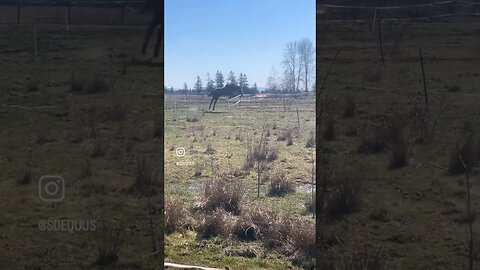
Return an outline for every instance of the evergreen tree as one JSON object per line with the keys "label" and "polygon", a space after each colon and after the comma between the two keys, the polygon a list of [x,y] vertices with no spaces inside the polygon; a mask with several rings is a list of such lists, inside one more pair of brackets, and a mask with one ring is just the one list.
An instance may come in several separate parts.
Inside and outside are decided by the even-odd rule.
{"label": "evergreen tree", "polygon": [[196,80],[195,87],[195,91],[198,95],[199,94],[203,91],[202,83],[201,80],[199,76],[198,75]]}
{"label": "evergreen tree", "polygon": [[241,88],[243,92],[248,91],[249,86],[248,81],[246,74],[240,73],[239,78],[239,85]]}
{"label": "evergreen tree", "polygon": [[228,78],[228,80],[230,84],[234,84],[237,85],[236,77],[235,76],[233,71],[230,71]]}
{"label": "evergreen tree", "polygon": [[256,83],[254,83],[253,87],[251,89],[251,93],[254,94],[258,93],[258,88]]}
{"label": "evergreen tree", "polygon": [[223,87],[224,85],[224,79],[223,74],[219,71],[217,71],[216,74],[215,79],[216,87],[219,88]]}

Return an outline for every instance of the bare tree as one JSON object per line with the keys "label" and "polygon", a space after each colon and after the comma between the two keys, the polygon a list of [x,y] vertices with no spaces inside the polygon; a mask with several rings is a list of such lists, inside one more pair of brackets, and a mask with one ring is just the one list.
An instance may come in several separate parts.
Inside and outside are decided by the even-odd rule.
{"label": "bare tree", "polygon": [[267,79],[267,89],[272,92],[276,92],[279,90],[278,81],[278,73],[275,68],[276,67],[272,67],[270,74],[270,75]]}
{"label": "bare tree", "polygon": [[301,64],[303,68],[304,75],[303,80],[305,84],[305,92],[309,91],[308,90],[308,84],[311,79],[309,76],[314,74],[313,69],[314,71],[315,57],[314,55],[315,51],[312,42],[308,39],[303,39],[298,42],[298,47],[299,57]]}
{"label": "bare tree", "polygon": [[284,56],[283,64],[285,68],[284,77],[285,75],[285,82],[284,82],[287,89],[291,89],[295,91],[297,90],[296,78],[297,64],[298,63],[297,58],[297,42],[291,42],[287,44]]}

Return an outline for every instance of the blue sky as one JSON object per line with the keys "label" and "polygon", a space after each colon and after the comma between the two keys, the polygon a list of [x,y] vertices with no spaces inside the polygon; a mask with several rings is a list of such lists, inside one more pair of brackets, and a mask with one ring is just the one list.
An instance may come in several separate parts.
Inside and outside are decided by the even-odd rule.
{"label": "blue sky", "polygon": [[220,70],[225,78],[232,69],[236,76],[241,72],[246,74],[250,85],[256,82],[259,87],[264,87],[273,65],[280,75],[283,68],[281,64],[286,44],[304,38],[309,38],[315,45],[315,0],[309,0],[165,0],[165,83],[166,87],[182,88],[185,82],[192,89],[197,75],[201,77],[204,87],[207,71],[213,79],[216,71]]}

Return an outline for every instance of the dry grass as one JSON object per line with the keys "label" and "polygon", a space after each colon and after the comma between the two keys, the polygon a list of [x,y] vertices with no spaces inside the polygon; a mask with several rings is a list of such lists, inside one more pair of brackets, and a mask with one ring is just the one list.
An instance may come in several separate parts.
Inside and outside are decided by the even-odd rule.
{"label": "dry grass", "polygon": [[210,213],[215,211],[218,209],[222,209],[233,214],[237,215],[241,213],[241,203],[244,195],[244,191],[242,183],[236,179],[228,179],[227,177],[224,177],[213,180],[209,180],[205,185],[204,192],[199,205],[201,209],[205,211]]}
{"label": "dry grass", "polygon": [[222,209],[216,209],[215,212],[207,214],[203,214],[198,224],[195,228],[198,234],[198,237],[203,238],[208,238],[216,236],[221,236],[219,235],[227,236],[229,232],[229,228],[228,224],[230,216],[227,212]]}
{"label": "dry grass", "polygon": [[309,136],[306,141],[305,147],[310,148],[315,146],[316,144],[316,138],[315,133],[316,132],[312,131]]}
{"label": "dry grass", "polygon": [[[266,137],[265,137],[247,142],[247,151],[244,166],[245,169],[249,169],[254,168],[256,163],[266,161],[269,154],[267,141]],[[269,157],[273,159],[274,156]]]}
{"label": "dry grass", "polygon": [[182,202],[174,199],[166,195],[164,202],[164,215],[165,233],[168,234],[173,232],[184,227],[187,216],[187,212]]}
{"label": "dry grass", "polygon": [[151,187],[157,187],[163,184],[159,177],[158,173],[150,162],[143,156],[138,156],[136,162],[136,175],[134,183],[129,187],[128,192],[131,193],[136,193],[140,195],[147,195],[147,192],[152,193],[156,193],[156,190]]}
{"label": "dry grass", "polygon": [[213,146],[210,142],[208,142],[205,152],[205,153],[209,155],[213,155],[216,152]]}
{"label": "dry grass", "polygon": [[359,270],[363,269],[374,270],[383,270],[387,269],[386,266],[387,255],[385,251],[381,248],[373,249],[367,246],[350,253],[350,255],[342,257],[338,262],[334,269],[349,270]]}
{"label": "dry grass", "polygon": [[278,148],[270,148],[267,154],[266,159],[266,160],[271,162],[278,159],[279,153],[279,152]]}
{"label": "dry grass", "polygon": [[293,140],[292,130],[290,129],[286,129],[277,137],[277,141],[286,141],[288,142]]}
{"label": "dry grass", "polygon": [[361,183],[354,173],[350,172],[345,172],[340,169],[336,171],[335,178],[333,179],[333,183],[332,190],[327,194],[326,201],[326,205],[324,210],[327,215],[331,217],[342,217],[343,215],[350,214],[358,210],[360,205],[360,197]]}
{"label": "dry grass", "polygon": [[295,187],[294,182],[287,178],[285,174],[281,171],[275,171],[270,178],[271,181],[269,189],[268,195],[273,196],[283,196],[289,193],[291,193],[295,191]]}
{"label": "dry grass", "polygon": [[479,157],[478,150],[479,148],[477,140],[475,139],[473,135],[468,135],[464,138],[459,140],[451,152],[449,162],[448,173],[455,175],[462,174],[466,172],[471,170],[477,164]]}
{"label": "dry grass", "polygon": [[122,225],[107,225],[104,223],[97,231],[96,244],[98,252],[98,257],[92,265],[94,266],[96,265],[102,267],[108,266],[115,262],[119,259],[119,255],[121,248],[126,244],[126,240],[125,230]]}

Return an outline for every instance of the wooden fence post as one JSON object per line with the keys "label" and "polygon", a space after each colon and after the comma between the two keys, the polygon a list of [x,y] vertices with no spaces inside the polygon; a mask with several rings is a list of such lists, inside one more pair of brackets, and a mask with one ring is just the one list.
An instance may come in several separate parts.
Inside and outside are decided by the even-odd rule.
{"label": "wooden fence post", "polygon": [[419,48],[419,55],[421,66],[422,75],[423,83],[424,92],[425,100],[425,110],[428,111],[428,97],[426,81],[425,77],[424,64],[422,50],[423,49]]}
{"label": "wooden fence post", "polygon": [[381,20],[379,15],[377,18],[378,37],[379,41],[380,52],[381,56],[382,64],[385,64],[383,50],[383,44],[381,30]]}

